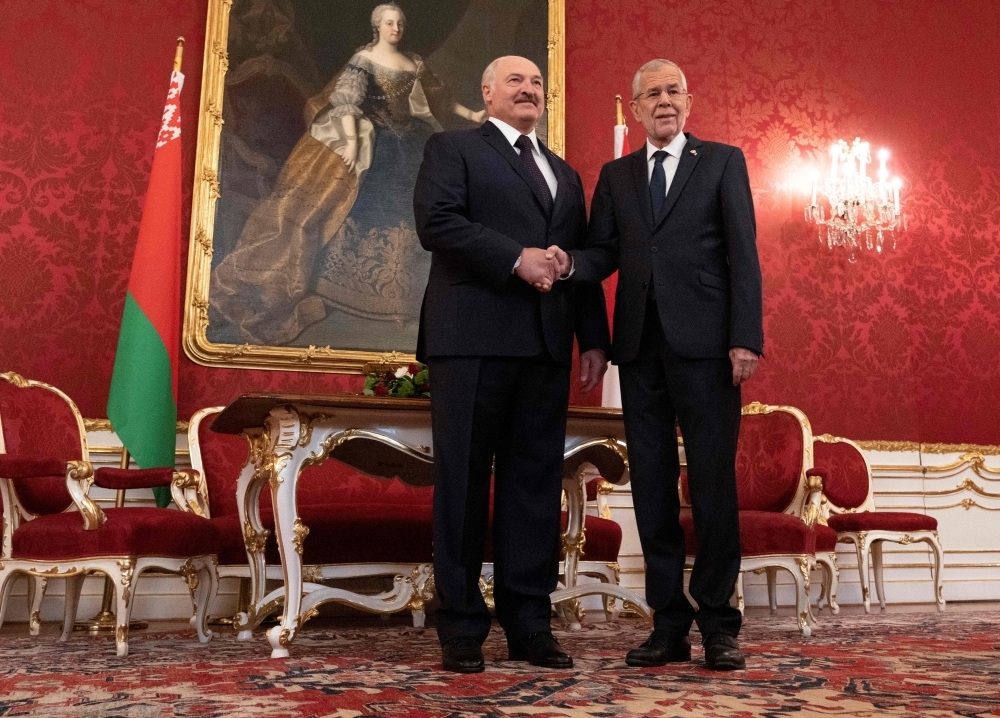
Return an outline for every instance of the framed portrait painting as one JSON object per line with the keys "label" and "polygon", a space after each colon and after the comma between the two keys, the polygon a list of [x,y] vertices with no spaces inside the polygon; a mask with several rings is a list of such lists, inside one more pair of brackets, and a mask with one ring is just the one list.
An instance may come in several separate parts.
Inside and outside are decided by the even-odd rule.
{"label": "framed portrait painting", "polygon": [[184,351],[197,363],[214,366],[360,373],[366,364],[410,361],[415,350],[421,303],[430,265],[430,254],[421,248],[414,226],[412,194],[426,139],[434,132],[474,126],[485,121],[480,78],[487,63],[499,56],[518,53],[536,62],[547,79],[547,106],[537,132],[554,152],[563,153],[564,0],[398,0],[398,4],[353,0],[209,0],[193,201],[184,331]]}

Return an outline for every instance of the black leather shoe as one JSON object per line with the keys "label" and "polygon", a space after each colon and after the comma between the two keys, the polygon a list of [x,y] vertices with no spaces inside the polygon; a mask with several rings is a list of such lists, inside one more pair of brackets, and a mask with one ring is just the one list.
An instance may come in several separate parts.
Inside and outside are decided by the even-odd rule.
{"label": "black leather shoe", "polygon": [[743,670],[746,666],[745,656],[741,650],[735,637],[720,633],[715,633],[707,636],[703,642],[705,653],[706,667],[712,670],[722,671],[737,670]]}
{"label": "black leather shoe", "polygon": [[509,660],[516,661],[527,661],[532,665],[549,668],[566,669],[573,667],[573,659],[562,650],[558,642],[550,632],[540,632],[529,635],[525,641],[514,643],[509,642]]}
{"label": "black leather shoe", "polygon": [[685,662],[691,660],[691,644],[688,636],[674,637],[661,630],[654,630],[648,639],[640,646],[628,652],[625,659],[627,665],[635,667],[645,667],[660,666],[673,662]]}
{"label": "black leather shoe", "polygon": [[442,662],[444,670],[460,673],[476,673],[484,671],[484,660],[481,647],[475,639],[468,637],[460,637],[451,640],[442,646]]}

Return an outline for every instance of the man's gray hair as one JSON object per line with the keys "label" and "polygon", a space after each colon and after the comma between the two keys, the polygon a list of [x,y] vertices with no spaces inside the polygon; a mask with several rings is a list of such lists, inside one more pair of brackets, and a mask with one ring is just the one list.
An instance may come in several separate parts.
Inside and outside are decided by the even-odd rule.
{"label": "man's gray hair", "polygon": [[645,72],[659,69],[664,66],[671,66],[677,69],[681,77],[684,92],[687,93],[687,84],[686,77],[683,71],[677,63],[666,59],[653,59],[642,65],[637,71],[633,79],[632,86],[632,91],[633,99],[637,98],[640,92],[641,77]]}
{"label": "man's gray hair", "polygon": [[502,57],[499,57],[492,61],[484,70],[481,83],[482,86],[490,86],[492,89],[496,76],[496,69]]}

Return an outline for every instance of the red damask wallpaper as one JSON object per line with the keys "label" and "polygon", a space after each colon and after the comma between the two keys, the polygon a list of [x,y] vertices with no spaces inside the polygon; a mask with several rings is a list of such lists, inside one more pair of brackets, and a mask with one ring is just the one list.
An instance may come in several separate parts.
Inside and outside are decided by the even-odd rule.
{"label": "red damask wallpaper", "polygon": [[[602,163],[610,159],[615,92],[628,96],[633,69],[651,57],[669,57],[684,66],[696,101],[688,129],[703,138],[739,144],[748,157],[756,201],[765,284],[766,357],[745,398],[799,406],[810,416],[815,430],[854,437],[1000,444],[1000,426],[992,405],[1000,392],[1000,254],[997,243],[1000,220],[1000,77],[991,62],[1000,19],[991,0],[862,1],[858,0],[659,0],[627,4],[593,0],[569,0],[567,10],[567,155],[591,190]],[[7,0],[0,34],[0,367],[54,383],[70,393],[87,416],[103,416],[121,311],[175,39],[186,36],[184,105],[186,176],[193,176],[206,0],[78,0]],[[775,189],[788,173],[822,154],[832,139],[859,135],[893,150],[893,165],[907,181],[906,201],[912,227],[895,252],[849,264],[844,254],[822,248],[800,219],[802,198],[793,199]],[[248,390],[357,391],[360,377],[209,369],[181,361],[180,416]],[[630,122],[635,147],[642,128]]]}

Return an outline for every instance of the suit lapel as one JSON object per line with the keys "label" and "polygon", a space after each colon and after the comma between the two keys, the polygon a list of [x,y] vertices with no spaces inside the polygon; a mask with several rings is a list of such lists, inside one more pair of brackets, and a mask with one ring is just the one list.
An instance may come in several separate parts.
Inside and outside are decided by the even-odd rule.
{"label": "suit lapel", "polygon": [[483,138],[502,155],[528,186],[535,198],[539,208],[544,214],[544,205],[538,188],[524,166],[523,162],[513,147],[507,140],[501,131],[492,122],[486,121],[481,130]]}
{"label": "suit lapel", "polygon": [[630,155],[630,160],[636,191],[642,214],[651,230],[654,229],[655,223],[653,215],[649,189],[648,166],[646,145],[644,142],[640,149]]}
{"label": "suit lapel", "polygon": [[700,153],[696,150],[703,144],[695,136],[688,134],[686,143],[683,148],[676,172],[674,176],[660,213],[653,225],[654,232],[659,228],[671,211],[700,158]]}

